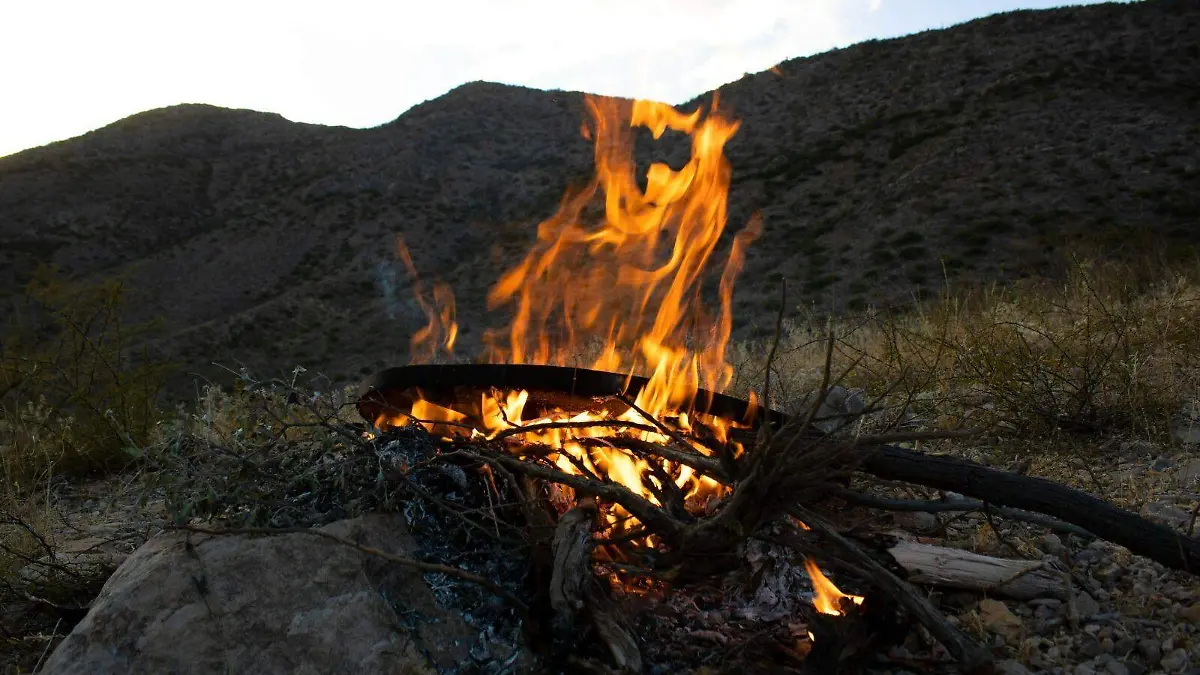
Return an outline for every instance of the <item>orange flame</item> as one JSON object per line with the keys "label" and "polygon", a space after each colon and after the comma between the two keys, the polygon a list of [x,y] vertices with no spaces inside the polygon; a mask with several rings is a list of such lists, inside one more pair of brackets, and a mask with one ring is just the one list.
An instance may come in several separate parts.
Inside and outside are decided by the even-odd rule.
{"label": "orange flame", "polygon": [[[538,241],[521,264],[504,275],[487,296],[490,308],[512,305],[514,318],[507,331],[487,333],[490,360],[520,363],[569,364],[595,339],[603,344],[590,367],[617,372],[641,371],[650,374],[650,384],[640,392],[636,403],[652,414],[688,406],[701,386],[717,392],[728,384],[733,368],[724,360],[732,323],[732,285],[743,263],[745,247],[760,233],[757,219],[736,236],[720,282],[721,309],[715,319],[705,312],[699,297],[703,272],[726,226],[726,195],[731,172],[722,150],[739,126],[713,110],[705,117],[699,109],[687,115],[661,103],[603,98],[586,99],[594,126],[584,131],[595,140],[596,175],[584,188],[568,194],[557,213],[538,227]],[[692,136],[692,157],[679,171],[659,162],[648,167],[645,192],[639,187],[633,155],[633,127],[648,127],[657,140],[669,129]],[[597,228],[584,225],[584,210],[599,193],[604,201],[604,217]]]}
{"label": "orange flame", "polygon": [[846,594],[840,591],[834,583],[824,575],[812,559],[805,559],[805,568],[811,580],[814,590],[813,604],[818,611],[824,614],[839,616],[843,615],[840,604],[841,598],[848,598],[856,605],[862,604],[864,597]]}
{"label": "orange flame", "polygon": [[[732,328],[732,292],[749,244],[761,234],[757,217],[734,236],[717,284],[718,310],[709,312],[700,298],[707,268],[724,232],[731,170],[722,152],[739,125],[719,113],[715,96],[710,109],[683,113],[661,103],[587,97],[591,124],[584,123],[582,134],[594,143],[595,175],[583,188],[567,192],[557,212],[538,226],[537,241],[522,262],[502,275],[487,297],[489,309],[509,308],[513,318],[506,329],[485,332],[486,358],[492,362],[574,365],[590,347],[599,347],[587,364],[602,371],[648,374],[648,384],[637,394],[636,405],[654,417],[690,408],[699,387],[721,392],[733,375],[726,354]],[[617,426],[548,429],[515,437],[514,453],[537,443],[557,451],[547,457],[562,471],[577,474],[587,471],[620,483],[654,503],[658,476],[668,476],[686,496],[689,508],[703,509],[724,487],[684,466],[663,462],[661,468],[601,442],[602,437],[625,433],[656,443],[671,442],[665,433]],[[610,413],[555,411],[538,419],[524,419],[527,392],[486,393],[469,415],[421,401],[412,411],[434,434],[495,436],[508,429],[546,422],[606,420],[651,425],[632,408],[613,420]],[[427,362],[452,351],[457,333],[453,296],[444,284],[435,285],[429,300],[402,241],[398,251],[412,278],[417,300],[430,322],[412,337],[412,361]],[[691,136],[691,158],[678,171],[661,162],[650,165],[641,190],[633,154],[635,127],[645,127],[658,140],[669,130]],[[743,421],[722,420],[701,411],[677,417],[681,429],[704,423],[723,444],[730,428],[749,426]],[[615,506],[607,516],[610,525],[637,522]],[[603,215],[589,218],[589,205],[603,203]],[[694,450],[710,456],[711,450],[695,441]],[[407,418],[379,422],[404,424]]]}
{"label": "orange flame", "polygon": [[454,294],[450,286],[442,282],[434,283],[431,299],[426,297],[424,285],[419,276],[406,246],[402,238],[397,237],[397,253],[412,280],[414,297],[428,320],[427,324],[412,335],[410,342],[410,359],[415,363],[428,363],[436,360],[440,351],[444,350],[447,356],[452,356],[457,336],[456,309]]}

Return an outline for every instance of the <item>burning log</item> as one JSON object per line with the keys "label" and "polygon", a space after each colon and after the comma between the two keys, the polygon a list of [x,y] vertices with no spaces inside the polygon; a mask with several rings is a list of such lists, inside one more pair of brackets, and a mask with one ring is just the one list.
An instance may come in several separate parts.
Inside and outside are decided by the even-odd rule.
{"label": "burning log", "polygon": [[585,498],[560,518],[553,538],[554,567],[549,590],[550,604],[554,611],[553,630],[559,653],[571,656],[577,645],[586,635],[584,621],[595,631],[607,647],[615,665],[624,672],[638,673],[642,671],[642,659],[636,641],[613,603],[605,594],[592,571],[593,542],[591,534],[598,509],[594,499]]}

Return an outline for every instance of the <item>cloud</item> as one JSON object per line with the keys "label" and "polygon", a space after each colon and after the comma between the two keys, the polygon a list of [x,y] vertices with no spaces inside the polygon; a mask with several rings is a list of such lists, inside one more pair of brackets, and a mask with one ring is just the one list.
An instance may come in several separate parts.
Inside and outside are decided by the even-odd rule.
{"label": "cloud", "polygon": [[884,0],[868,0],[868,12],[874,13],[881,9]]}

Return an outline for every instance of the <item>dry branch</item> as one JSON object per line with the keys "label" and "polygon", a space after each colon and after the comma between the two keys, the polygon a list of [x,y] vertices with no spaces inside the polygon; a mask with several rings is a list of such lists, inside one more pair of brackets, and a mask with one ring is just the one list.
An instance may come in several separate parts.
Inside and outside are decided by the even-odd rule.
{"label": "dry branch", "polygon": [[996,514],[1009,519],[1040,525],[1057,532],[1075,535],[1087,540],[1095,539],[1095,535],[1080,527],[1051,518],[1045,515],[1013,508],[989,506],[986,502],[978,500],[955,499],[941,500],[909,500],[893,499],[842,489],[834,490],[832,495],[854,504],[885,510],[900,511],[915,511],[928,513],[982,511],[989,507]]}
{"label": "dry branch", "polygon": [[901,541],[887,551],[908,574],[907,580],[911,583],[997,594],[1024,601],[1039,597],[1066,598],[1066,590],[1062,583],[1060,571],[1050,568],[1042,561],[1006,559],[976,554],[968,551],[913,542]]}
{"label": "dry branch", "polygon": [[861,469],[882,479],[903,481],[936,489],[955,492],[995,504],[1046,514],[1076,526],[1171,568],[1200,574],[1200,542],[1159,524],[1147,520],[1090,495],[1052,481],[994,469],[953,457],[925,455],[893,446],[885,446],[866,454]]}

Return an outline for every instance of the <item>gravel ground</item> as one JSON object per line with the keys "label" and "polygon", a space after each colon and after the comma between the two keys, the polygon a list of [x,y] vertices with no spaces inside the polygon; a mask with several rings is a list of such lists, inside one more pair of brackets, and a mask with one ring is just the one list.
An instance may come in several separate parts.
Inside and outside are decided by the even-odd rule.
{"label": "gravel ground", "polygon": [[[1186,573],[1171,570],[1110,543],[1056,535],[1035,526],[998,519],[1000,538],[980,513],[959,516],[899,513],[882,516],[890,532],[905,532],[926,542],[1002,557],[1049,560],[1070,571],[1070,599],[1040,598],[1027,601],[984,597],[975,593],[933,590],[930,596],[950,618],[992,649],[1002,673],[1108,673],[1113,675],[1153,673],[1200,673],[1200,582]],[[975,460],[1050,478],[1099,494],[1150,519],[1188,531],[1192,507],[1200,498],[1200,456],[1178,447],[1172,450],[1146,442],[1111,443],[1090,466],[1069,458],[1011,456],[1001,462],[991,449],[965,449],[958,453]],[[54,531],[62,555],[115,565],[157,529],[164,515],[159,502],[139,506],[129,478],[115,477],[63,493],[64,520]],[[918,628],[903,645],[884,657],[889,665],[879,673],[950,672],[941,649]]]}

